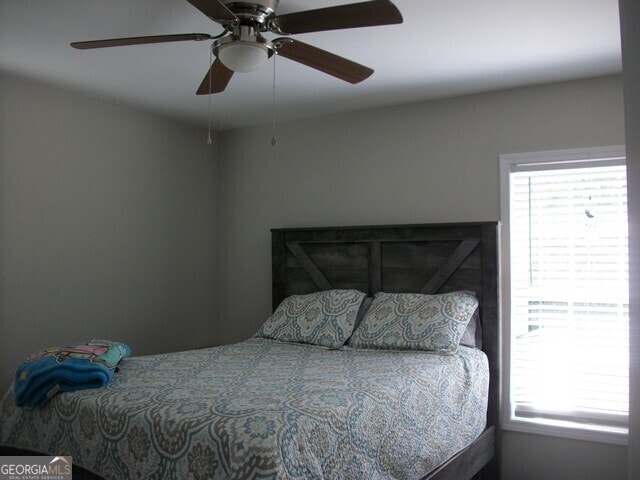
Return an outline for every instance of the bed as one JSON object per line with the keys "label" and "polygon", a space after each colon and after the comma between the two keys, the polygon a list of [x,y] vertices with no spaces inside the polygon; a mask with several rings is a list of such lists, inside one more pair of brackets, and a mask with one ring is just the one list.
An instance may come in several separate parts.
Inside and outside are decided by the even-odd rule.
{"label": "bed", "polygon": [[73,456],[75,478],[353,478],[470,479],[480,472],[481,478],[498,478],[497,441],[499,363],[498,336],[498,225],[494,223],[290,229],[272,229],[273,314],[285,299],[354,290],[372,298],[377,292],[457,295],[449,292],[474,292],[480,313],[476,348],[464,345],[449,354],[364,348],[348,344],[340,347],[275,340],[264,325],[258,335],[238,344],[171,354],[126,358],[106,388],[58,394],[44,409],[16,409],[10,390],[0,406],[2,454],[33,452]]}

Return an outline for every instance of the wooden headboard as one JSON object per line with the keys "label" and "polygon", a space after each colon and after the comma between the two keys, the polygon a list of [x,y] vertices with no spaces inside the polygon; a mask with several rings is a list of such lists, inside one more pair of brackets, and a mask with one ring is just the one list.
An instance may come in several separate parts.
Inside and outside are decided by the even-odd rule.
{"label": "wooden headboard", "polygon": [[432,294],[463,290],[475,292],[479,300],[483,339],[483,349],[489,358],[490,370],[490,389],[487,422],[489,426],[497,425],[499,410],[500,341],[499,336],[499,226],[497,222],[481,223],[317,228],[272,229],[272,245],[273,309],[285,298],[293,294],[302,294],[334,288],[354,288],[373,296],[377,291]]}

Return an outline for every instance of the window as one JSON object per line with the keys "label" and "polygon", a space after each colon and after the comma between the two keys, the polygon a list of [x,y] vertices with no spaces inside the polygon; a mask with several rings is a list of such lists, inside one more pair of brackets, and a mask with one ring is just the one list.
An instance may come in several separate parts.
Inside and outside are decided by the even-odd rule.
{"label": "window", "polygon": [[622,443],[626,443],[628,419],[629,334],[628,237],[625,152],[622,146],[501,156],[501,195],[504,251],[503,274],[504,285],[505,395],[507,402],[502,423],[508,429]]}

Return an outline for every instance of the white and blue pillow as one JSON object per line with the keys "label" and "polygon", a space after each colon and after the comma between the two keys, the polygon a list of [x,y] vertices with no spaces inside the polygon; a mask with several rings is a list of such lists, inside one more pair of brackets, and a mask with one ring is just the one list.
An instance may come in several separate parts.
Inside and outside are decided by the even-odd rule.
{"label": "white and blue pillow", "polygon": [[390,293],[381,292],[376,294],[362,322],[349,340],[349,346],[360,348],[370,348],[408,350],[423,350],[441,353],[454,353],[457,349],[463,334],[478,305],[477,299],[467,292],[455,292],[437,295]]}
{"label": "white and blue pillow", "polygon": [[356,317],[366,294],[357,290],[344,290],[334,289],[303,295],[293,295],[285,298],[270,317],[262,326],[255,336],[289,342],[313,344],[333,348],[341,348],[352,334]]}

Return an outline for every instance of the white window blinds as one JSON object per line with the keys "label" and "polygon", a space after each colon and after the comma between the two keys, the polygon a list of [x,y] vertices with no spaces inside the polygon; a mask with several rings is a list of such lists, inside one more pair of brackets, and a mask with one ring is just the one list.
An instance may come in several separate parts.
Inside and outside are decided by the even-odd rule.
{"label": "white window blinds", "polygon": [[512,414],[516,419],[544,419],[550,422],[579,424],[583,426],[626,429],[628,414],[628,319],[629,315],[626,177],[624,158],[611,161],[582,161],[511,164],[509,178],[509,208],[511,311],[511,352],[510,399]]}

